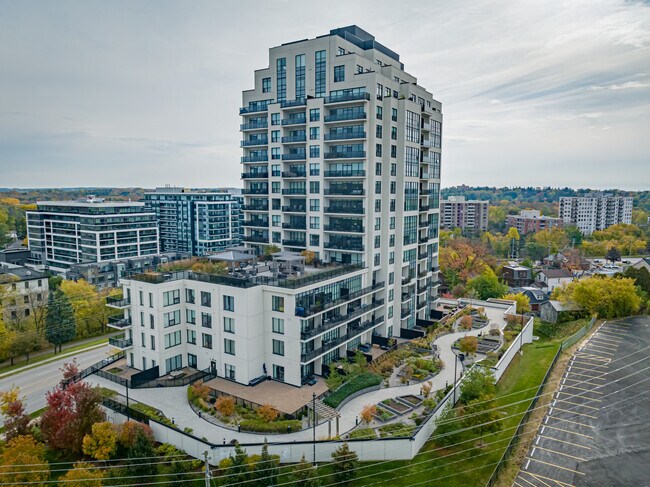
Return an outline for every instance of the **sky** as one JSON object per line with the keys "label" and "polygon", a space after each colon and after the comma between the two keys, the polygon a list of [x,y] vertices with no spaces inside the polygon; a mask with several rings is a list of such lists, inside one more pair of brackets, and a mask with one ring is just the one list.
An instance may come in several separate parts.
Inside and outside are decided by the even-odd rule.
{"label": "sky", "polygon": [[151,187],[169,184],[190,187],[240,186],[240,119],[241,91],[253,88],[253,70],[268,66],[268,48],[287,42],[326,34],[333,28],[357,24],[400,55],[406,69],[443,104],[442,187],[464,184],[486,186],[557,186],[650,190],[650,2],[616,0],[564,1],[362,1],[260,0],[184,1],[0,0],[0,187]]}

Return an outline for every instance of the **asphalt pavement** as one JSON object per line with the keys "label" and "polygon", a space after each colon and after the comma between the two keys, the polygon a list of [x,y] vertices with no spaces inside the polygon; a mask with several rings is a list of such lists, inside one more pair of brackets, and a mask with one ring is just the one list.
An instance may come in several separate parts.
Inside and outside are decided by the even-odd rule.
{"label": "asphalt pavement", "polygon": [[605,323],[575,352],[569,362],[540,427],[513,485],[517,487],[554,486],[566,487],[627,486],[649,486],[650,480],[650,317],[634,317]]}

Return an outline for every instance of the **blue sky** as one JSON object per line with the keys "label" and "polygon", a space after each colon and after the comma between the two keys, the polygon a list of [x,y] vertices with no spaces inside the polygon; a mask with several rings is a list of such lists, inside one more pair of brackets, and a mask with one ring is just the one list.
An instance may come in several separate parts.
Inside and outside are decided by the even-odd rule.
{"label": "blue sky", "polygon": [[239,110],[242,90],[253,87],[253,70],[268,65],[268,48],[284,42],[321,35],[336,27],[357,24],[400,55],[408,70],[443,103],[443,185],[515,185],[650,189],[650,4],[632,1],[409,1],[198,1],[0,1],[0,187],[115,186],[155,186],[167,183],[195,187],[240,185]]}

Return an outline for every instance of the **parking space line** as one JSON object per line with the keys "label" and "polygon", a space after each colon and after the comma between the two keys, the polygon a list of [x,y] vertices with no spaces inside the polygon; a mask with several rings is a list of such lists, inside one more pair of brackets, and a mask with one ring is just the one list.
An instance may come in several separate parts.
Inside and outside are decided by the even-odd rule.
{"label": "parking space line", "polygon": [[594,336],[593,338],[592,336],[592,341],[610,343],[608,344],[619,345],[624,340],[611,338],[606,338],[598,336]]}
{"label": "parking space line", "polygon": [[[601,409],[596,407],[584,404],[576,403],[569,401],[557,398],[557,401],[564,402],[568,404],[584,407],[597,411]],[[588,399],[591,401],[597,401],[594,399]]]}
{"label": "parking space line", "polygon": [[[616,354],[609,351],[604,351],[607,350],[611,350],[611,348],[599,347],[597,345],[593,345],[592,343],[591,347],[595,347],[597,349],[595,350],[586,350],[589,352],[595,352],[599,354],[614,356]],[[604,350],[600,349],[602,348],[606,348]]]}
{"label": "parking space line", "polygon": [[599,352],[585,351],[583,352],[576,352],[575,357],[578,358],[584,358],[586,359],[607,362],[611,361],[611,358],[605,357],[599,354],[602,352]]}
{"label": "parking space line", "polygon": [[513,485],[517,487],[525,487],[523,486],[517,482],[515,480],[513,484]]}
{"label": "parking space line", "polygon": [[544,439],[548,439],[550,440],[559,442],[573,446],[589,450],[593,448],[564,440],[562,440],[549,436],[539,435],[537,436]]}
{"label": "parking space line", "polygon": [[562,379],[563,383],[566,383],[563,381],[572,381],[583,384],[590,382],[583,379],[574,379],[570,377],[567,376]]}
{"label": "parking space line", "polygon": [[[567,377],[568,379],[568,375],[575,375],[584,377],[588,377],[590,379],[606,381],[607,379],[597,376],[591,376],[587,374],[580,373],[571,371],[567,373]],[[584,382],[589,382],[585,380]]]}
{"label": "parking space line", "polygon": [[[572,366],[569,368],[589,372],[594,372],[600,374],[603,372],[601,371],[595,371],[592,369],[576,366]],[[600,377],[594,376],[590,376],[586,374],[580,374],[583,375],[594,378],[601,378],[602,380],[606,380]],[[570,373],[574,373],[572,369],[570,372]]]}
{"label": "parking space line", "polygon": [[568,388],[569,388],[581,390],[583,391],[601,395],[604,393],[602,392],[593,390],[580,387],[572,385],[566,384],[565,385],[561,387]]}
{"label": "parking space line", "polygon": [[576,425],[589,428],[594,429],[594,426],[589,425],[574,421],[565,419],[559,418],[555,416],[548,416],[552,419],[569,423],[576,424]]}
{"label": "parking space line", "polygon": [[559,469],[568,471],[572,472],[576,474],[582,475],[584,476],[585,474],[576,470],[565,467],[560,466],[552,463],[539,460],[532,458],[529,459],[532,460],[532,461],[548,465]]}
{"label": "parking space line", "polygon": [[[552,486],[542,480],[537,478],[532,472],[526,472],[530,475],[534,477],[533,478],[542,484],[547,487],[552,487]],[[539,487],[537,485],[533,484],[530,485],[535,485],[535,487]]]}
{"label": "parking space line", "polygon": [[618,350],[618,344],[616,345],[604,346],[606,345],[594,343],[590,343],[586,346],[593,347],[600,349],[609,350],[615,349],[613,350]]}
{"label": "parking space line", "polygon": [[605,330],[600,332],[606,335],[604,336],[619,337],[627,337],[629,333],[625,332],[622,332],[610,330]]}
{"label": "parking space line", "polygon": [[574,485],[570,484],[551,478],[543,476],[539,474],[535,474],[528,472],[527,472],[538,480],[544,479],[549,480],[558,484],[562,486],[571,487],[575,487]]}
{"label": "parking space line", "polygon": [[603,368],[608,366],[608,364],[604,364],[600,363],[600,364],[592,362],[585,361],[581,356],[579,361],[576,360],[577,363],[581,365],[588,365],[592,367],[598,367]]}
{"label": "parking space line", "polygon": [[536,447],[541,450],[549,452],[555,454],[561,455],[575,459],[581,461],[587,461],[587,459],[586,459],[568,454],[561,452],[541,447]]}
{"label": "parking space line", "polygon": [[[517,476],[517,480],[520,480],[533,487],[537,487],[536,485],[530,482],[524,478],[519,475]],[[519,487],[525,487],[520,484],[517,484],[515,481],[515,485],[519,485]]]}
{"label": "parking space line", "polygon": [[571,414],[575,414],[581,416],[587,417],[591,419],[598,419],[596,416],[580,413],[573,411],[565,410],[557,407],[553,408],[557,411]]}
{"label": "parking space line", "polygon": [[593,437],[589,435],[584,434],[575,432],[576,431],[567,430],[562,428],[558,428],[553,426],[545,425],[546,428],[552,429],[560,431],[571,434],[588,438],[593,439]]}

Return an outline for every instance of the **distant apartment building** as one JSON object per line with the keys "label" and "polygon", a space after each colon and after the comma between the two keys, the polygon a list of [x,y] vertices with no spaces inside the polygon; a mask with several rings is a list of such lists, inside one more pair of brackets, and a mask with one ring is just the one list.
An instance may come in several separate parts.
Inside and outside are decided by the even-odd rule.
{"label": "distant apartment building", "polygon": [[175,187],[163,187],[145,193],[144,198],[147,210],[154,212],[159,223],[161,252],[185,252],[199,256],[221,251],[226,248],[238,245],[241,241],[241,198],[225,191],[200,190]]}
{"label": "distant apartment building", "polygon": [[632,218],[633,197],[614,196],[610,194],[593,193],[583,197],[561,197],[559,205],[559,217],[563,220],[565,225],[575,226],[585,235],[591,235],[594,231],[598,231],[620,223],[631,224]]}
{"label": "distant apartment building", "polygon": [[529,209],[520,211],[519,215],[508,215],[506,220],[508,228],[516,228],[521,235],[537,232],[541,230],[556,228],[554,227],[562,228],[564,221],[560,218],[549,217],[541,215],[540,210],[533,210]]}
{"label": "distant apartment building", "polygon": [[488,223],[488,201],[471,200],[467,200],[462,196],[451,196],[446,200],[440,201],[441,226],[448,229],[457,228],[480,231],[487,231]]}
{"label": "distant apartment building", "polygon": [[159,235],[155,213],[146,210],[143,202],[111,202],[90,196],[84,199],[75,201],[37,201],[37,210],[27,212],[27,229],[31,263],[41,267],[63,272],[75,263],[100,262],[155,254],[159,253]]}
{"label": "distant apartment building", "polygon": [[504,266],[502,269],[502,277],[509,287],[522,287],[529,286],[533,281],[532,270],[528,267],[515,265],[513,266]]}
{"label": "distant apartment building", "polygon": [[48,279],[42,273],[23,266],[2,262],[0,266],[0,313],[5,324],[14,325],[30,319],[42,313],[48,299]]}

